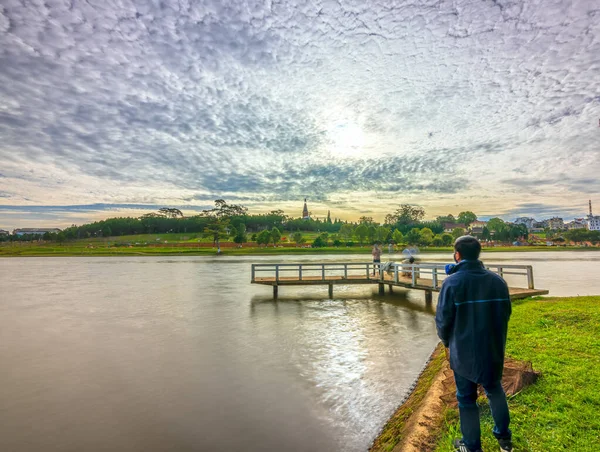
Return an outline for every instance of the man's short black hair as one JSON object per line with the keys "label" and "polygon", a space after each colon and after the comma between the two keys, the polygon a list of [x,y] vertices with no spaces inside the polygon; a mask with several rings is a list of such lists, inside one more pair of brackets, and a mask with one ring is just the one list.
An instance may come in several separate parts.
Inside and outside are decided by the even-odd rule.
{"label": "man's short black hair", "polygon": [[456,239],[454,246],[455,251],[460,252],[461,259],[468,260],[476,260],[479,258],[481,250],[481,245],[477,238],[469,235],[465,235],[467,236],[462,236]]}

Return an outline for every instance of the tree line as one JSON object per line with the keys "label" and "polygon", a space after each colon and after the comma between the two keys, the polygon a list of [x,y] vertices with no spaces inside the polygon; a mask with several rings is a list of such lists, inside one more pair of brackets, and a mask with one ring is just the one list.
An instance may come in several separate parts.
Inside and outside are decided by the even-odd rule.
{"label": "tree line", "polygon": [[[280,209],[263,214],[249,214],[247,208],[241,205],[231,204],[222,199],[217,199],[213,208],[204,210],[200,214],[186,217],[179,209],[166,207],[139,217],[117,217],[78,226],[74,225],[57,234],[46,234],[42,239],[61,241],[94,237],[111,237],[129,235],[161,233],[197,233],[209,238],[218,246],[222,240],[228,239],[240,244],[255,240],[259,245],[278,244],[287,231],[287,240],[301,246],[307,242],[303,233],[318,233],[317,239],[312,242],[311,246],[370,244],[376,242],[428,246],[449,246],[455,238],[468,232],[468,226],[478,219],[472,211],[461,212],[455,217],[451,214],[437,217],[434,221],[424,221],[425,212],[422,207],[403,203],[393,212],[386,215],[384,223],[378,223],[370,216],[362,216],[354,223],[328,217],[324,220],[295,218],[289,217]],[[492,218],[478,234],[482,240],[492,239],[503,242],[528,239],[528,232],[526,226],[507,223],[499,218]],[[40,240],[38,235],[18,237],[10,236],[5,240]],[[446,224],[455,225],[451,233],[443,232]],[[583,237],[581,232],[574,232],[573,238]],[[572,241],[569,230],[565,237]],[[464,224],[465,228],[457,227]]]}
{"label": "tree line", "polygon": [[587,229],[574,229],[558,233],[551,233],[547,235],[547,239],[551,240],[558,243],[562,243],[566,241],[570,241],[579,243],[584,242],[590,242],[594,244],[600,243],[600,231],[591,231]]}

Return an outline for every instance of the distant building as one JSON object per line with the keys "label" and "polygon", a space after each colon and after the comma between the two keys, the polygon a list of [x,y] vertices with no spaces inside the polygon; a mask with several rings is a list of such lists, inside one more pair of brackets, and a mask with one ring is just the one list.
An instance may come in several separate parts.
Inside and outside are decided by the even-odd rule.
{"label": "distant building", "polygon": [[534,233],[539,233],[544,232],[545,227],[547,226],[547,222],[537,222],[537,221],[533,223],[532,228],[529,228],[529,232]]}
{"label": "distant building", "polygon": [[61,232],[61,229],[55,228],[22,228],[13,230],[13,235],[21,236],[26,235],[43,235],[46,233],[57,233]]}
{"label": "distant building", "polygon": [[9,231],[1,229],[0,230],[0,236],[8,236],[10,234]]}
{"label": "distant building", "polygon": [[600,216],[594,216],[592,212],[592,207],[591,200],[589,200],[589,213],[587,223],[588,229],[591,231],[600,231]]}
{"label": "distant building", "polygon": [[518,217],[514,222],[514,224],[518,225],[522,224],[526,226],[528,230],[530,230],[534,228],[534,223],[535,225],[536,221],[534,218],[526,217]]}
{"label": "distant building", "polygon": [[443,224],[444,232],[451,233],[453,230],[458,228],[466,230],[467,229],[465,224],[461,223],[445,223]]}
{"label": "distant building", "polygon": [[546,220],[548,227],[552,230],[560,230],[564,229],[564,222],[562,218],[557,217],[553,217],[553,218]]}
{"label": "distant building", "polygon": [[302,215],[302,219],[307,220],[311,219],[310,218],[310,217],[307,206],[307,200],[305,197],[304,202],[304,203]]}
{"label": "distant building", "polygon": [[483,229],[487,226],[487,222],[478,220],[476,220],[470,224],[470,233],[475,236],[478,236],[483,234]]}
{"label": "distant building", "polygon": [[575,218],[574,220],[570,222],[565,224],[566,229],[570,230],[579,229],[585,229],[589,226],[587,226],[587,221],[583,218]]}

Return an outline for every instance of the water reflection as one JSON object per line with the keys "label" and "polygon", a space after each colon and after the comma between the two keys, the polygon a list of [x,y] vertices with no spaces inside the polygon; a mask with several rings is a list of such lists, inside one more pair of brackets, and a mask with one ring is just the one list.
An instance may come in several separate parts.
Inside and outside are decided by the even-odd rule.
{"label": "water reflection", "polygon": [[[384,312],[384,306],[387,304],[412,311],[427,313],[431,315],[435,315],[434,303],[425,303],[425,301],[414,296],[414,292],[397,288],[394,288],[394,292],[380,295],[376,292],[354,293],[345,298],[338,296],[334,296],[333,301],[344,304],[351,300],[360,301],[377,301],[376,306]],[[308,301],[323,302],[329,300],[326,296],[313,292],[302,294],[302,298],[297,294],[286,294],[280,291],[277,299],[273,298],[267,290],[264,294],[255,294],[250,301],[250,309],[251,315],[255,315],[255,307],[262,304],[271,305],[277,310],[278,303],[296,303],[300,305]],[[395,315],[396,310],[393,310],[391,315]],[[421,291],[414,291],[420,294]]]}
{"label": "water reflection", "polygon": [[[256,335],[266,334],[261,329],[269,325],[273,327],[272,341],[284,340],[289,363],[303,380],[314,388],[315,402],[320,418],[328,424],[336,424],[346,431],[351,443],[367,448],[369,435],[381,428],[382,420],[378,413],[383,411],[389,414],[396,406],[414,377],[414,370],[424,364],[423,356],[419,350],[430,350],[436,342],[433,331],[432,308],[411,300],[402,292],[380,296],[368,293],[353,294],[351,298],[324,299],[319,292],[309,290],[302,299],[295,294],[280,295],[277,300],[265,295],[254,295],[250,302],[250,316],[258,319]],[[390,388],[395,388],[395,402],[390,401]]]}

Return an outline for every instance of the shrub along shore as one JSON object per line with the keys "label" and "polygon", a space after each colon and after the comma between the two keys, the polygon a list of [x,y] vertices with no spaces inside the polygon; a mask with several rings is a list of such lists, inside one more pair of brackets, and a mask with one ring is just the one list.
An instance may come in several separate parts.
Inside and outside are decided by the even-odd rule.
{"label": "shrub along shore", "polygon": [[[600,383],[600,296],[561,298],[538,298],[515,301],[513,313],[509,326],[507,356],[518,360],[531,361],[535,370],[541,372],[541,376],[537,382],[509,398],[515,452],[545,452],[571,450],[586,452],[600,451],[600,394],[598,390]],[[439,356],[434,358],[420,378],[413,394],[388,423],[374,445],[372,451],[391,451],[396,449],[408,433],[403,427],[410,424],[410,416],[426,398],[436,372],[441,368]],[[439,423],[428,427],[432,435],[428,438],[429,446],[419,450],[445,452],[453,451],[452,440],[460,435],[457,409],[446,407]],[[483,451],[498,450],[498,445],[491,432],[493,424],[487,400],[480,397]]]}

